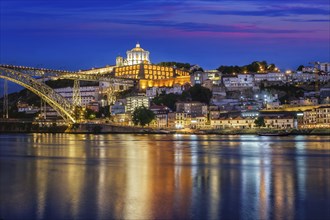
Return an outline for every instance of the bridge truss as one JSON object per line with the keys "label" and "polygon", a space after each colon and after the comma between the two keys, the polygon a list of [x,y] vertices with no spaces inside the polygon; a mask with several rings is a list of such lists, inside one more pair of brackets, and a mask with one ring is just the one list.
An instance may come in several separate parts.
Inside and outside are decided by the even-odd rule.
{"label": "bridge truss", "polygon": [[66,122],[72,123],[76,123],[75,112],[74,114],[75,107],[61,95],[55,92],[52,88],[28,75],[17,71],[12,69],[7,69],[0,66],[0,78],[11,81],[20,85],[24,87],[33,92],[44,100],[55,110],[59,113]]}
{"label": "bridge truss", "polygon": [[[114,85],[124,85],[129,87],[136,85],[136,80],[120,78],[114,78],[111,72],[112,68],[107,67],[99,69],[96,71],[93,70],[89,71],[75,72],[59,70],[54,70],[50,69],[29,67],[8,65],[0,65],[0,78],[14,82],[24,87],[33,92],[40,97],[59,113],[62,118],[69,123],[74,123],[78,121],[75,112],[77,105],[81,105],[79,98],[80,91],[74,91],[77,100],[73,103],[71,103],[66,99],[56,92],[50,87],[43,83],[44,79],[50,79],[54,80],[59,79],[67,79],[74,80],[76,90],[79,89],[79,81],[89,81],[108,82],[110,86],[107,90],[114,91]],[[112,91],[111,95],[114,95]],[[111,97],[111,98],[113,102],[113,97]]]}

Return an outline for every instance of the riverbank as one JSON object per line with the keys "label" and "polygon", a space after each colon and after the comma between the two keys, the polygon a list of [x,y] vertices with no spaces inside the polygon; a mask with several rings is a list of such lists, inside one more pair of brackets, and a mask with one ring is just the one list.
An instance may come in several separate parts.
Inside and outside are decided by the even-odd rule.
{"label": "riverbank", "polygon": [[[273,133],[277,131],[278,132],[286,132],[286,130],[282,130],[262,129],[223,129],[221,130],[217,129],[219,130],[215,130],[201,131],[207,133],[205,134],[210,134],[229,135],[256,135],[260,133]],[[288,131],[289,136],[290,135],[330,135],[330,129],[322,129],[316,128],[314,129],[293,129]]]}
{"label": "riverbank", "polygon": [[[60,133],[83,134],[96,134],[119,133],[128,133],[151,134],[171,134],[175,133],[180,134],[206,134],[229,135],[255,135],[261,133],[267,133],[274,132],[274,129],[265,128],[243,129],[212,129],[206,130],[184,129],[179,130],[169,129],[161,129],[146,127],[124,126],[109,124],[88,123],[82,124],[76,124],[69,126],[65,126],[54,123],[40,125],[29,121],[9,120],[7,121],[1,121],[0,126],[0,133]],[[330,135],[330,128],[317,128],[313,129],[293,129],[289,130],[290,135]]]}

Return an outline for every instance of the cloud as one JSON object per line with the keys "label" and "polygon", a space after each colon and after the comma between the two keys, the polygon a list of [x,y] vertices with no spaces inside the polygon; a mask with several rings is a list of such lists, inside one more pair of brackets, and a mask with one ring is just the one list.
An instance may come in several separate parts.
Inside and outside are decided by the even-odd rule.
{"label": "cloud", "polygon": [[188,22],[175,22],[171,21],[149,20],[139,20],[117,19],[109,19],[104,20],[104,22],[109,22],[125,24],[145,26],[164,28],[174,29],[189,32],[206,32],[229,33],[270,33],[274,34],[279,33],[307,33],[307,31],[296,30],[288,29],[277,29],[261,28],[254,25],[223,25],[206,23]]}
{"label": "cloud", "polygon": [[322,22],[330,23],[330,19],[285,19],[285,21],[298,22],[303,22],[303,23],[307,22],[324,23]]}
{"label": "cloud", "polygon": [[329,16],[330,12],[330,10],[328,9],[314,8],[307,7],[281,6],[273,6],[271,7],[261,7],[257,10],[203,10],[199,12],[203,13],[217,15],[230,15],[247,16],[251,16],[276,17],[282,17],[298,15],[322,15]]}
{"label": "cloud", "polygon": [[[83,1],[17,1],[5,2],[1,17],[3,21],[2,30],[24,29],[26,32],[31,31],[38,32],[42,31],[51,33],[63,30],[63,34],[78,32],[82,35],[84,30],[90,35],[93,30],[95,35],[103,32],[107,32],[124,33],[131,34],[126,30],[135,31],[139,28],[143,31],[154,30],[161,31],[177,31],[189,33],[203,32],[208,33],[230,33],[269,34],[270,36],[278,34],[291,34],[316,32],[320,33],[325,30],[330,30],[324,24],[328,23],[329,7],[320,6],[325,2],[321,0],[313,1],[313,5],[309,1],[301,0],[291,1],[275,0],[225,1],[163,1],[140,0],[134,1]],[[304,22],[309,23],[318,23],[307,32]]]}

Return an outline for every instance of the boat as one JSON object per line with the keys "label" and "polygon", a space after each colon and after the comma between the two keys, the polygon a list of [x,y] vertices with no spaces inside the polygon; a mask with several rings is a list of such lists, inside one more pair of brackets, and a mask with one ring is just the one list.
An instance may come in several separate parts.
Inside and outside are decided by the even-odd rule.
{"label": "boat", "polygon": [[272,132],[258,133],[259,136],[286,136],[290,135],[290,132],[284,131],[279,131],[275,132]]}

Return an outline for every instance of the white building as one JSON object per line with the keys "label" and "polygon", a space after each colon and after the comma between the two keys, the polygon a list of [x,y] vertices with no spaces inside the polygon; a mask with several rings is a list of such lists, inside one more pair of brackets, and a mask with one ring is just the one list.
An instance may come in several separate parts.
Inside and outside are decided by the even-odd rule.
{"label": "white building", "polygon": [[149,57],[150,53],[142,48],[141,48],[139,43],[137,43],[135,48],[131,49],[133,50],[129,50],[125,53],[127,54],[127,58],[125,59],[119,55],[116,59],[116,66],[122,66],[139,64],[144,63],[149,64],[151,63]]}
{"label": "white building", "polygon": [[132,112],[138,107],[143,106],[147,108],[149,108],[149,101],[148,97],[144,96],[131,96],[126,98],[126,112]]}
{"label": "white building", "polygon": [[[98,99],[98,95],[99,87],[97,86],[81,86],[80,89],[81,100],[82,106],[84,106],[86,107],[89,103],[94,101]],[[72,102],[73,92],[73,88],[71,87],[67,87],[63,88],[59,88],[55,89],[54,90],[65,98],[70,102]]]}
{"label": "white building", "polygon": [[293,73],[292,76],[292,80],[295,82],[303,82],[301,83],[308,82],[312,82],[316,81],[316,80],[318,76],[314,75],[316,74],[308,73],[303,73],[299,72],[301,73]]}
{"label": "white building", "polygon": [[202,85],[205,81],[210,80],[213,85],[220,85],[221,81],[221,74],[219,71],[215,70],[211,70],[203,72],[201,71],[197,71],[190,76],[191,80],[192,87],[193,86],[196,84],[200,84]]}
{"label": "white building", "polygon": [[150,98],[157,97],[155,96],[159,95],[163,93],[168,94],[172,93],[175,94],[182,94],[183,90],[184,92],[184,87],[178,84],[176,84],[172,87],[151,87],[146,89],[146,96]]}
{"label": "white building", "polygon": [[266,116],[265,118],[264,116],[264,121],[267,128],[282,129],[294,128],[295,127],[294,118],[289,116],[277,116],[279,117]]}
{"label": "white building", "polygon": [[326,72],[330,72],[330,63],[329,62],[325,62],[323,63],[319,63],[319,70],[322,71]]}
{"label": "white building", "polygon": [[247,74],[238,74],[235,76],[227,76],[222,78],[223,83],[225,87],[230,89],[231,88],[249,88],[254,86],[254,80],[253,75]]}
{"label": "white building", "polygon": [[211,120],[211,128],[216,129],[242,129],[253,128],[255,127],[254,118],[247,117],[245,118],[239,116],[235,118],[227,118],[223,117],[218,119]]}
{"label": "white building", "polygon": [[256,83],[263,81],[276,82],[276,81],[285,82],[287,81],[287,77],[285,73],[260,73],[258,74],[254,74],[254,78]]}

